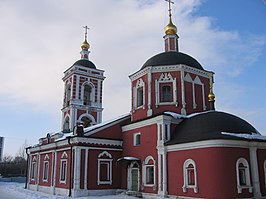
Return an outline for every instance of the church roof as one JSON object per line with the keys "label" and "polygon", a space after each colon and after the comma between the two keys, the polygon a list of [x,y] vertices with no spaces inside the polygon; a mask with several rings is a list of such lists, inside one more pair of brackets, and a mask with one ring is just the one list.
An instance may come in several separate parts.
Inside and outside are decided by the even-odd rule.
{"label": "church roof", "polygon": [[202,112],[204,113],[192,114],[191,116],[185,117],[181,123],[177,126],[174,132],[171,136],[172,138],[166,145],[185,143],[199,141],[215,139],[243,140],[250,140],[250,139],[259,141],[264,139],[258,139],[262,137],[254,127],[246,121],[234,115],[228,113],[215,111]]}
{"label": "church roof", "polygon": [[200,63],[197,60],[190,56],[186,54],[180,52],[174,51],[170,51],[168,52],[163,52],[156,55],[147,60],[144,64],[141,69],[142,69],[146,68],[144,67],[153,66],[172,65],[183,64],[199,69],[204,70]]}
{"label": "church roof", "polygon": [[89,68],[96,69],[96,67],[93,62],[92,62],[87,59],[81,59],[77,61],[72,65],[78,65],[83,66]]}

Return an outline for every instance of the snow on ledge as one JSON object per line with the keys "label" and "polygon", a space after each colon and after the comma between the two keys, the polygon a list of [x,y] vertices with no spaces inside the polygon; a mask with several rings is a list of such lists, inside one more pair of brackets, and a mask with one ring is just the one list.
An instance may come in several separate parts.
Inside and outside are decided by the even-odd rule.
{"label": "snow on ledge", "polygon": [[251,140],[265,140],[266,142],[266,136],[261,135],[257,133],[253,133],[249,134],[245,133],[238,134],[225,132],[221,132],[222,135],[227,135],[236,137],[243,138]]}
{"label": "snow on ledge", "polygon": [[204,114],[209,112],[213,112],[213,110],[211,110],[209,111],[200,112],[189,114],[191,115],[186,115],[180,114],[173,112],[164,112],[164,113],[172,116],[173,118],[178,119],[182,119],[194,117],[194,116]]}

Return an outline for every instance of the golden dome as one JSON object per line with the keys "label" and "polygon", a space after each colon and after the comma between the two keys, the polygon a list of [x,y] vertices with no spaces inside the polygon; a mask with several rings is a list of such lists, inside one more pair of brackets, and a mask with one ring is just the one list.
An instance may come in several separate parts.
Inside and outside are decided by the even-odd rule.
{"label": "golden dome", "polygon": [[176,34],[177,32],[177,28],[172,22],[172,20],[170,16],[169,23],[165,28],[165,34],[168,35]]}
{"label": "golden dome", "polygon": [[210,93],[208,95],[208,101],[210,102],[215,100],[215,96],[213,92],[211,90]]}
{"label": "golden dome", "polygon": [[86,39],[85,40],[81,45],[81,49],[83,50],[86,50],[90,48],[90,46]]}

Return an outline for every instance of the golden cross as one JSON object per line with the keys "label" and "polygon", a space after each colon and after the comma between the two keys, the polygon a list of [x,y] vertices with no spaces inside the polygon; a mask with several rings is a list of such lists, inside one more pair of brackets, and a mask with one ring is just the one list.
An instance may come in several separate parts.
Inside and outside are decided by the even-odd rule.
{"label": "golden cross", "polygon": [[170,0],[164,0],[167,1],[169,3],[168,8],[169,6],[168,12],[169,10],[169,17],[173,16],[172,15],[171,12],[172,11],[171,6],[171,4],[174,4],[174,2]]}
{"label": "golden cross", "polygon": [[85,40],[87,40],[87,30],[89,30],[88,26],[83,26],[83,27],[85,30]]}
{"label": "golden cross", "polygon": [[167,1],[169,3],[168,8],[169,6],[168,12],[169,10],[169,17],[173,16],[172,15],[171,12],[172,8],[171,10],[171,4],[174,4],[174,2],[170,0],[164,0]]}

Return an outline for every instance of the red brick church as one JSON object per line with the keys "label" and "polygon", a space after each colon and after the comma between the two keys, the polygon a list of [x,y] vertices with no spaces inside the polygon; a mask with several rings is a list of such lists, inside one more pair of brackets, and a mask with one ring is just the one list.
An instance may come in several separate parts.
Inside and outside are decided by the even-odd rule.
{"label": "red brick church", "polygon": [[74,197],[113,194],[124,191],[130,194],[168,197],[189,198],[227,199],[236,198],[266,198],[266,137],[261,135],[255,128],[246,121],[232,114],[216,111],[214,106],[215,98],[213,91],[213,78],[214,72],[206,70],[196,59],[179,51],[177,29],[171,18],[170,8],[169,23],[165,28],[165,34],[164,39],[165,51],[151,57],[134,74],[130,75],[131,87],[131,112],[108,122],[102,122],[103,103],[102,98],[103,82],[105,78],[103,70],[98,69],[94,63],[89,59],[89,46],[86,33],[85,40],[81,46],[81,59],[76,62],[64,72],[64,97],[62,111],[62,133],[48,134],[44,137],[39,139],[39,143],[27,149],[28,154],[28,171],[26,185],[28,189],[58,195],[62,195]]}

